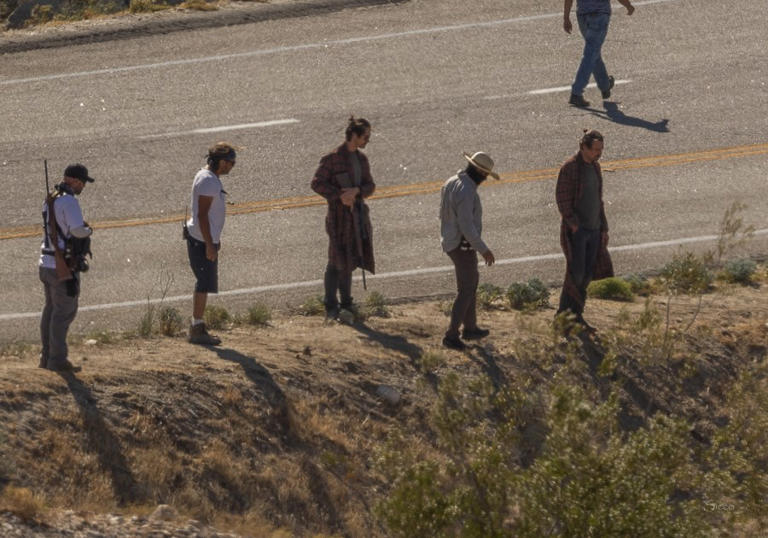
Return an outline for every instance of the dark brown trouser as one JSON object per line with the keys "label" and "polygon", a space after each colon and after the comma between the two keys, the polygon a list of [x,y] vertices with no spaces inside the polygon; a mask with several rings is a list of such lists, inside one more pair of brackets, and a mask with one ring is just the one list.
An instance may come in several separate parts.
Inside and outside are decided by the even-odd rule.
{"label": "dark brown trouser", "polygon": [[464,250],[457,248],[447,253],[454,263],[458,293],[452,308],[450,326],[444,336],[451,338],[459,338],[459,328],[463,324],[465,330],[477,328],[476,313],[476,293],[479,281],[479,275],[476,251],[474,249]]}

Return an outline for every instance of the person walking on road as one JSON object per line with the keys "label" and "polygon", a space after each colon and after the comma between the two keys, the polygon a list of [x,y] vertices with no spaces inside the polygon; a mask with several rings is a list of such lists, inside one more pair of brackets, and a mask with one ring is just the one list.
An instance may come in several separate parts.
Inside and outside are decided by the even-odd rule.
{"label": "person walking on road", "polygon": [[603,181],[599,162],[604,146],[603,135],[595,130],[585,130],[578,153],[567,160],[560,169],[556,189],[556,200],[561,219],[560,241],[566,260],[566,272],[557,314],[569,312],[576,316],[576,321],[589,331],[595,330],[583,320],[587,286],[592,280],[613,277],[613,266],[607,249],[608,239],[608,226],[603,203]]}
{"label": "person walking on road", "polygon": [[348,121],[345,133],[345,141],[333,151],[322,157],[311,183],[312,190],[327,199],[328,208],[325,224],[329,238],[328,259],[324,276],[324,302],[327,318],[340,320],[350,324],[354,319],[353,299],[351,295],[352,271],[358,267],[373,274],[375,270],[372,240],[372,228],[369,216],[369,209],[364,200],[374,193],[375,185],[371,175],[369,162],[365,154],[360,150],[365,148],[371,137],[371,124],[365,119],[352,116]]}
{"label": "person walking on road", "polygon": [[39,263],[39,277],[44,286],[45,303],[42,313],[40,326],[42,347],[39,367],[57,371],[79,371],[68,359],[67,332],[77,313],[81,274],[89,268],[84,257],[90,253],[90,238],[92,230],[85,221],[76,196],[82,193],[86,183],[91,183],[95,180],[90,177],[87,168],[80,163],[66,166],[62,182],[49,193],[43,206],[43,220],[44,234]]}
{"label": "person walking on road", "polygon": [[449,349],[462,350],[467,347],[460,337],[460,329],[463,324],[461,336],[464,340],[480,339],[488,335],[490,331],[477,326],[476,311],[476,294],[479,282],[477,255],[479,251],[488,266],[495,264],[495,256],[481,238],[482,226],[482,206],[477,190],[489,175],[498,181],[499,175],[493,171],[494,163],[490,156],[482,152],[476,152],[471,156],[464,154],[468,162],[466,168],[447,180],[441,188],[440,220],[441,224],[441,247],[454,264],[458,294],[452,307],[449,327],[441,343]]}
{"label": "person walking on road", "polygon": [[209,334],[203,319],[209,293],[218,293],[218,261],[221,244],[221,236],[225,220],[226,194],[220,177],[230,173],[236,162],[236,150],[227,142],[219,142],[208,150],[207,165],[196,174],[193,182],[191,200],[191,216],[185,224],[185,235],[190,265],[196,280],[193,298],[193,317],[188,336],[189,343],[205,345],[220,345],[221,339]]}
{"label": "person walking on road", "polygon": [[[587,107],[591,104],[582,96],[592,74],[597,85],[601,92],[603,99],[608,99],[615,82],[614,77],[609,76],[601,55],[601,48],[606,38],[610,20],[611,12],[610,0],[577,0],[577,22],[585,43],[582,58],[573,83],[569,104],[581,107]],[[572,25],[570,16],[573,0],[564,0],[564,19],[563,26],[566,33],[570,34],[572,30]],[[630,0],[618,0],[620,4],[626,8],[628,15],[632,15],[635,10]]]}

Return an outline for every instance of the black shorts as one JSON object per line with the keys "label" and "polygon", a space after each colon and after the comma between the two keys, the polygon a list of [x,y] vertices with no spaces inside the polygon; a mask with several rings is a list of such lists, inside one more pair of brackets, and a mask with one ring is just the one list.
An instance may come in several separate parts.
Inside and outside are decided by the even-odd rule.
{"label": "black shorts", "polygon": [[[200,293],[218,293],[218,270],[217,272],[218,259],[214,261],[206,259],[206,247],[205,242],[199,241],[192,237],[187,238],[188,254],[191,268],[197,280],[195,287],[195,292]],[[220,245],[216,244],[216,250],[218,251]]]}

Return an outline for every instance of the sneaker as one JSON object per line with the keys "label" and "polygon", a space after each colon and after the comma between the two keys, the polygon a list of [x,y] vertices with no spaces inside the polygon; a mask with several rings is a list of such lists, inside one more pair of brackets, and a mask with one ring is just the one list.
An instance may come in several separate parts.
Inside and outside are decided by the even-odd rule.
{"label": "sneaker", "polygon": [[609,85],[608,89],[604,90],[601,91],[602,97],[603,99],[607,99],[610,98],[611,94],[611,90],[614,86],[615,84],[615,80],[613,76],[608,77],[609,81]]}
{"label": "sneaker", "polygon": [[571,94],[571,96],[569,100],[569,104],[579,107],[590,107],[590,102],[584,99],[584,97],[580,95]]}
{"label": "sneaker", "polygon": [[60,361],[54,361],[48,360],[46,368],[52,371],[61,372],[80,372],[82,368],[74,365],[66,359]]}
{"label": "sneaker", "polygon": [[473,329],[464,329],[461,337],[465,340],[470,340],[481,339],[487,337],[490,333],[489,329],[484,329],[477,327]]}
{"label": "sneaker", "polygon": [[454,338],[446,336],[442,339],[442,345],[447,348],[459,351],[465,350],[467,346],[458,338]]}
{"label": "sneaker", "polygon": [[188,339],[190,343],[201,345],[209,345],[213,346],[221,344],[221,339],[208,333],[204,322],[196,325],[191,325],[189,330]]}

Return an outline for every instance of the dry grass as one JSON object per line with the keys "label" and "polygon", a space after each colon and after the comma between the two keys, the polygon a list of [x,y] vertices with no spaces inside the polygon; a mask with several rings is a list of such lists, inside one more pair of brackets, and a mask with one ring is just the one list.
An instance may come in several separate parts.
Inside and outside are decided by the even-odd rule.
{"label": "dry grass", "polygon": [[25,488],[9,485],[0,492],[0,510],[8,511],[13,513],[24,520],[33,520],[44,512],[45,508],[45,504],[42,498],[38,495]]}
{"label": "dry grass", "polygon": [[[390,306],[392,317],[370,319],[364,328],[324,324],[322,317],[277,317],[267,329],[241,326],[222,333],[226,344],[217,350],[191,346],[176,339],[117,339],[108,345],[90,346],[74,342],[72,356],[89,355],[83,371],[71,380],[37,368],[34,345],[0,364],[0,459],[14,462],[1,506],[30,504],[33,515],[47,507],[108,512],[148,512],[158,503],[172,504],[182,515],[257,536],[385,536],[371,510],[390,484],[374,463],[392,428],[403,427],[407,433],[402,442],[434,460],[440,454],[427,427],[436,381],[451,372],[467,377],[480,373],[494,373],[514,384],[522,372],[542,383],[548,382],[551,365],[532,362],[543,347],[552,345],[551,309],[526,315],[500,310],[480,312],[480,325],[492,327],[492,336],[464,353],[443,350],[438,344],[447,323],[438,302]],[[719,362],[736,367],[736,356],[763,360],[768,339],[768,302],[765,289],[730,287],[728,293],[706,303],[693,332],[714,345],[691,361],[692,375],[708,375],[707,364]],[[607,330],[616,325],[620,307],[633,317],[644,311],[642,300],[622,306],[608,301],[589,300],[586,315],[596,327]],[[404,397],[398,406],[388,406],[375,395],[380,383],[396,387]],[[674,317],[684,321],[696,307],[695,301],[679,299],[674,306]],[[648,391],[664,380],[648,371],[644,380]],[[659,394],[659,401],[675,402],[675,393]]]}
{"label": "dry grass", "polygon": [[218,2],[208,2],[205,0],[188,0],[184,2],[178,7],[185,9],[200,11],[215,11],[219,9]]}

